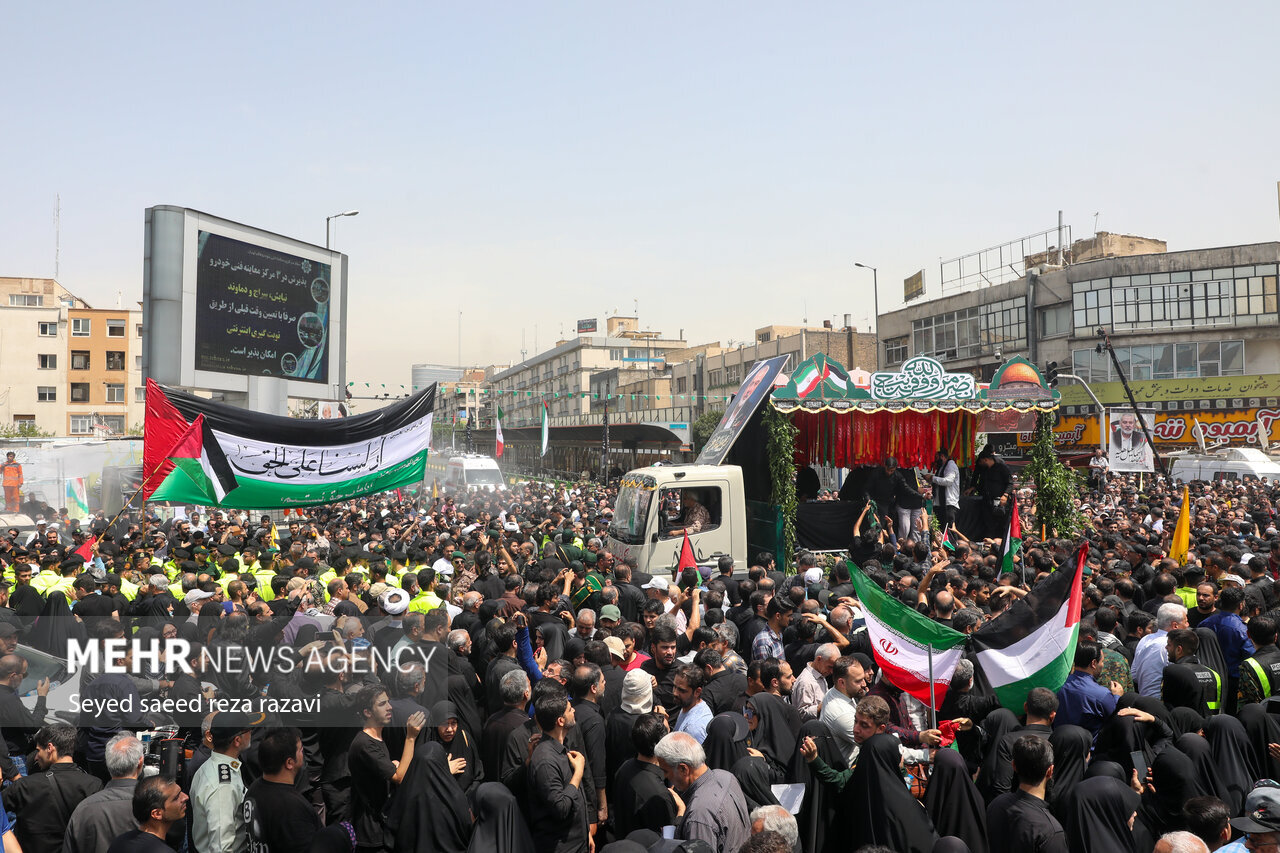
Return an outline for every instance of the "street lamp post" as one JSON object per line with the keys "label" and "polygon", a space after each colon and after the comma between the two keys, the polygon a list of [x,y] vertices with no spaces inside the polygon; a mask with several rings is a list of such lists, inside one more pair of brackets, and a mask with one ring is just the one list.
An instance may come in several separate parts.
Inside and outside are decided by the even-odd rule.
{"label": "street lamp post", "polygon": [[1093,401],[1099,412],[1099,448],[1105,452],[1106,448],[1106,410],[1087,382],[1077,375],[1070,373],[1059,372],[1057,377],[1075,380],[1080,383],[1086,392]]}
{"label": "street lamp post", "polygon": [[359,210],[355,209],[325,217],[326,218],[326,249],[330,249],[330,224],[332,219],[342,217],[355,216],[359,214]]}
{"label": "street lamp post", "polygon": [[878,293],[878,272],[877,268],[857,262],[853,265],[859,268],[872,270],[873,276],[873,309],[875,313],[876,357],[876,370],[879,371],[880,367],[880,356],[881,344],[878,333],[879,326]]}

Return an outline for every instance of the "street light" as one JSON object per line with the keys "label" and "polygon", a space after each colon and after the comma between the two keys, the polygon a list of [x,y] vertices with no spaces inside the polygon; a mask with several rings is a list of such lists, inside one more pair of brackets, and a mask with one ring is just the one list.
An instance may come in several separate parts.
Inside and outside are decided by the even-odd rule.
{"label": "street light", "polygon": [[330,224],[332,219],[336,218],[354,216],[359,214],[359,209],[353,209],[351,210],[336,214],[326,217],[326,249],[330,249]]}
{"label": "street light", "polygon": [[879,371],[880,367],[880,351],[881,343],[878,336],[878,322],[879,318],[878,303],[878,273],[877,268],[857,262],[853,265],[859,268],[872,270],[873,274],[873,304],[876,317],[875,329],[876,339],[876,370]]}

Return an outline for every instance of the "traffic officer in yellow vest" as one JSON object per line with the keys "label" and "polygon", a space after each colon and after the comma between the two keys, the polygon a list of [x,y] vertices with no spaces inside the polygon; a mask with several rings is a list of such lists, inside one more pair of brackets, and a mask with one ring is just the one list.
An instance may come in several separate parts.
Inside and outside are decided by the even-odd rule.
{"label": "traffic officer in yellow vest", "polygon": [[[408,611],[425,613],[441,606],[442,602],[434,593],[435,579],[435,573],[430,569],[425,569],[418,573],[406,573],[401,579],[402,588],[410,592],[411,598]],[[421,581],[427,580],[427,586],[423,588]]]}
{"label": "traffic officer in yellow vest", "polygon": [[1163,670],[1161,698],[1168,708],[1189,707],[1202,717],[1221,712],[1223,689],[1223,679],[1221,675],[1199,661],[1196,655],[1199,647],[1199,638],[1193,629],[1179,629],[1167,633],[1166,648],[1170,662]]}
{"label": "traffic officer in yellow vest", "polygon": [[203,853],[248,853],[248,832],[243,820],[242,806],[245,794],[245,786],[241,772],[240,752],[250,744],[251,722],[248,716],[235,712],[219,712],[213,719],[211,728],[212,750],[210,757],[196,772],[191,784],[190,799],[193,814],[192,839],[195,849]]}
{"label": "traffic officer in yellow vest", "polygon": [[1277,647],[1277,623],[1272,617],[1255,616],[1247,624],[1248,633],[1256,649],[1255,653],[1241,662],[1240,672],[1239,707],[1264,700],[1280,692],[1280,651]]}
{"label": "traffic officer in yellow vest", "polygon": [[40,570],[32,579],[31,584],[32,588],[45,597],[58,584],[61,579],[59,568],[60,559],[55,554],[48,554],[40,558]]}

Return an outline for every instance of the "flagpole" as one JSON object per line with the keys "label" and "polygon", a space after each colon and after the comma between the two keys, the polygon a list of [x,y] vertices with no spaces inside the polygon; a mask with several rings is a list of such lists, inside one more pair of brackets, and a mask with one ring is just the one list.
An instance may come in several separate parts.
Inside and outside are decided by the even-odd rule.
{"label": "flagpole", "polygon": [[936,712],[936,687],[934,679],[933,654],[934,650],[932,644],[927,644],[928,662],[928,672],[930,687],[930,705],[929,710],[930,728],[933,729],[937,728]]}
{"label": "flagpole", "polygon": [[[133,499],[137,497],[145,488],[147,484],[163,467],[163,463],[156,467],[150,474],[143,478],[138,488],[125,502],[121,509],[111,520],[107,526],[108,531],[118,521],[120,517],[129,507]],[[185,429],[183,433],[174,443],[166,455],[166,459],[171,456],[173,451],[187,434]],[[145,511],[145,498],[143,510]],[[199,415],[198,418],[203,417],[203,415]],[[188,426],[194,426],[194,423]]]}

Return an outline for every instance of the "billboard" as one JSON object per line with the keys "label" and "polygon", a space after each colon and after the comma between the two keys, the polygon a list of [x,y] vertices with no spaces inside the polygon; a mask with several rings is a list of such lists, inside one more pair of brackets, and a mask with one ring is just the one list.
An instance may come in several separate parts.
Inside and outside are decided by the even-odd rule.
{"label": "billboard", "polygon": [[597,332],[598,325],[596,318],[592,318],[588,319],[582,319],[577,321],[577,333],[580,334]]}
{"label": "billboard", "polygon": [[1154,457],[1152,449],[1143,430],[1143,424],[1149,430],[1151,426],[1151,413],[1130,411],[1109,411],[1108,456],[1111,470],[1119,472],[1143,472],[1150,473],[1154,471]]}
{"label": "billboard", "polygon": [[[1210,443],[1225,440],[1232,446],[1260,446],[1259,427],[1263,430],[1268,444],[1280,442],[1280,407],[1242,407],[1215,411],[1155,412],[1147,417],[1157,449],[1163,452],[1196,447],[1191,428],[1197,420],[1204,429],[1206,441]],[[1090,451],[1099,445],[1098,418],[1095,414],[1059,416],[1055,429],[1055,443],[1059,451],[1065,453],[1081,453]],[[1030,446],[1033,442],[1033,433],[1027,431],[1019,434],[1019,445]]]}
{"label": "billboard", "polygon": [[704,465],[717,465],[721,464],[741,432],[757,409],[773,390],[775,380],[784,367],[790,355],[781,355],[767,360],[756,362],[741,384],[722,416],[721,420],[701,450],[695,464]]}
{"label": "billboard", "polygon": [[924,295],[924,270],[922,269],[904,280],[904,301],[909,301]]}
{"label": "billboard", "polygon": [[346,255],[303,242],[186,208],[159,206],[147,209],[145,219],[143,370],[146,376],[168,385],[245,393],[255,376],[283,380],[288,397],[340,397],[345,380]]}
{"label": "billboard", "polygon": [[332,266],[200,229],[197,236],[195,370],[262,376],[283,376],[305,381],[328,382],[328,363],[325,356],[329,333]]}

